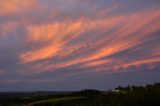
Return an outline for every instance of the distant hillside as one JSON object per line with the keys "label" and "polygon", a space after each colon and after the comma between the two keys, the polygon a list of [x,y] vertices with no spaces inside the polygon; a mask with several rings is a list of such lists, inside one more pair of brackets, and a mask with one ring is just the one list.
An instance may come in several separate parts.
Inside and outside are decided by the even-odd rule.
{"label": "distant hillside", "polygon": [[21,96],[16,96],[16,95],[20,95],[17,93],[15,96],[16,97],[10,97],[1,99],[0,104],[0,106],[160,106],[160,83],[156,83],[152,85],[146,85],[145,87],[139,86],[140,87],[135,86],[131,86],[123,87],[120,86],[118,87],[114,90],[110,91],[106,91],[90,90],[89,89],[80,91],[81,92],[63,92],[56,94],[53,92],[33,92],[31,96],[29,92],[29,94],[23,94],[22,92]]}
{"label": "distant hillside", "polygon": [[0,101],[2,99],[9,98],[13,98],[18,97],[16,98],[21,97],[32,97],[43,96],[47,96],[61,94],[68,94],[72,92],[66,91],[60,91],[62,92],[58,91],[37,91],[35,92],[0,92]]}

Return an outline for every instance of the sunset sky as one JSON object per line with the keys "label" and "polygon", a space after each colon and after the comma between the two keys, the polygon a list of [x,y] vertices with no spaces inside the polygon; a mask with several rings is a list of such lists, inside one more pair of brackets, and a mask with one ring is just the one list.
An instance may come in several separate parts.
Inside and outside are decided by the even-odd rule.
{"label": "sunset sky", "polygon": [[89,88],[104,90],[111,89],[120,85],[141,85],[160,82],[160,0],[0,0],[0,91],[25,91],[48,90],[62,91],[63,90],[79,90]]}

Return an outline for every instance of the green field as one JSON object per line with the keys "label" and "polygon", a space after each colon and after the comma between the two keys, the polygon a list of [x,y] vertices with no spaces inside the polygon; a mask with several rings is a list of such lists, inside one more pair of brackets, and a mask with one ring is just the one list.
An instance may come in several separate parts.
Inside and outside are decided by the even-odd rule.
{"label": "green field", "polygon": [[51,104],[49,105],[61,103],[63,102],[63,103],[67,102],[71,101],[69,102],[80,100],[85,98],[83,97],[64,97],[60,98],[55,98],[44,100],[39,101],[31,103],[30,103],[27,105],[24,106],[32,106],[41,105],[45,104],[43,105],[48,104],[48,105]]}

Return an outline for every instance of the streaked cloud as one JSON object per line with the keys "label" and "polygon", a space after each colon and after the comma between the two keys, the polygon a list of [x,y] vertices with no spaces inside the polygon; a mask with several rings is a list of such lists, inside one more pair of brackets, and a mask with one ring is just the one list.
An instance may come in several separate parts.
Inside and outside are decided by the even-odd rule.
{"label": "streaked cloud", "polygon": [[[4,70],[7,72],[6,77],[0,78],[0,83],[5,82],[12,83],[10,80],[13,80],[13,83],[20,83],[21,81],[32,82],[34,83],[39,82],[52,82],[55,78],[55,82],[61,79],[63,83],[63,78],[78,76],[82,76],[89,73],[92,74],[99,73],[97,74],[106,73],[120,73],[127,72],[133,69],[140,70],[155,70],[158,66],[160,62],[160,51],[159,47],[160,33],[160,19],[159,1],[153,0],[152,3],[148,0],[144,1],[145,0],[139,1],[137,0],[133,1],[119,0],[121,1],[111,0],[106,1],[104,0],[81,0],[83,1],[75,0],[28,0],[24,1],[20,0],[2,0],[0,3],[0,68],[0,75],[4,73]],[[47,77],[48,73],[52,73],[53,77]]]}

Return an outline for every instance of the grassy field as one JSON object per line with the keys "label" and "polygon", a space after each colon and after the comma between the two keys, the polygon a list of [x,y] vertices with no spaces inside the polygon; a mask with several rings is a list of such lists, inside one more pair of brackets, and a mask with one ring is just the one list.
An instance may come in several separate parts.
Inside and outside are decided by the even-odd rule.
{"label": "grassy field", "polygon": [[62,103],[68,102],[77,101],[78,100],[85,99],[85,97],[64,97],[60,98],[55,98],[44,100],[39,101],[31,103],[30,103],[27,105],[24,106],[30,106],[41,105],[45,104],[43,105],[48,104],[56,104],[60,103],[64,102]]}

